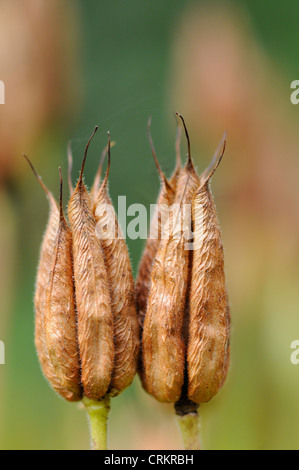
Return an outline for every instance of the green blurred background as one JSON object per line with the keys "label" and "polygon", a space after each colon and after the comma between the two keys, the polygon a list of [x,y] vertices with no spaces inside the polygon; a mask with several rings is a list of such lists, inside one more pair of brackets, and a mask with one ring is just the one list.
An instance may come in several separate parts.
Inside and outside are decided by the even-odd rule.
{"label": "green blurred background", "polygon": [[[58,195],[58,165],[62,166],[65,178],[67,166],[66,143],[71,140],[74,157],[74,178],[78,173],[86,141],[96,123],[101,128],[92,145],[86,167],[86,183],[91,185],[101,151],[106,143],[108,129],[116,145],[112,151],[110,193],[115,204],[119,195],[126,195],[128,203],[154,204],[159,188],[159,183],[146,135],[147,118],[152,114],[152,131],[159,160],[168,176],[174,167],[175,110],[183,114],[189,128],[194,159],[200,171],[206,167],[224,130],[228,131],[227,153],[212,183],[223,232],[227,275],[232,314],[232,353],[230,373],[226,385],[216,398],[201,408],[202,439],[205,449],[299,449],[299,366],[290,364],[291,342],[299,338],[299,248],[299,184],[299,109],[290,103],[290,83],[298,78],[299,10],[296,0],[281,2],[277,0],[200,1],[154,0],[150,2],[94,0],[0,0],[0,78],[6,85],[6,104],[0,107],[0,340],[5,342],[6,364],[0,366],[0,449],[87,449],[89,445],[88,429],[84,411],[77,405],[66,403],[56,396],[42,376],[34,349],[34,317],[32,300],[40,245],[48,214],[47,200],[20,154],[28,154],[47,185]],[[136,376],[133,386],[113,400],[109,430],[110,449],[180,449],[181,443],[171,406],[157,403],[143,391]],[[127,240],[135,275],[144,242]],[[187,145],[182,141],[182,153]]]}

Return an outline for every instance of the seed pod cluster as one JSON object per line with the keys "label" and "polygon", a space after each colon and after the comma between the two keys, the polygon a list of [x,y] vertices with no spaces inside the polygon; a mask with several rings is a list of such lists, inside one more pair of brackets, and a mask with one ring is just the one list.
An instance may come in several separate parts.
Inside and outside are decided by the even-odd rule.
{"label": "seed pod cluster", "polygon": [[99,190],[89,194],[83,180],[83,175],[88,149],[96,128],[87,145],[78,182],[73,191],[70,176],[69,183],[72,192],[68,208],[69,226],[64,216],[62,206],[62,180],[61,178],[60,207],[37,175],[40,182],[47,193],[50,203],[50,217],[42,245],[36,285],[35,302],[36,321],[35,340],[37,350],[44,374],[56,392],[71,402],[81,400],[84,395],[90,399],[98,400],[107,395],[113,396],[118,394],[131,383],[136,372],[139,348],[139,331],[134,292],[134,285],[129,256],[125,241],[119,238],[108,240],[99,238],[97,228],[106,226],[105,214],[99,212],[98,208],[102,203],[109,206],[109,212],[116,218],[108,193],[107,184],[110,165],[110,136],[108,146],[109,163],[106,176]]}
{"label": "seed pod cluster", "polygon": [[210,180],[221,160],[225,147],[225,139],[209,167],[200,178],[196,173],[191,157],[189,136],[183,119],[180,115],[184,126],[188,143],[188,160],[184,168],[180,170],[173,198],[174,209],[170,213],[168,221],[163,228],[163,234],[156,246],[156,253],[149,268],[150,273],[149,292],[147,299],[142,338],[142,370],[140,374],[145,390],[161,402],[176,402],[187,401],[197,404],[209,401],[218,391],[224,382],[228,370],[230,325],[229,308],[225,280],[221,235],[214,202],[209,187]]}

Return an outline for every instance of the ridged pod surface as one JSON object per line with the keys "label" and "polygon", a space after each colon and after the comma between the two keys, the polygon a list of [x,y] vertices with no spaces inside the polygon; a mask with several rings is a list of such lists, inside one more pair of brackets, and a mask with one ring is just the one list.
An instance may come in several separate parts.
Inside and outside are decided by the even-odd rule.
{"label": "ridged pod surface", "polygon": [[74,274],[76,295],[78,322],[78,339],[80,354],[82,375],[81,380],[85,395],[89,398],[96,400],[102,398],[108,390],[111,380],[114,356],[113,331],[113,321],[107,272],[104,260],[104,256],[101,245],[96,235],[96,225],[93,210],[93,203],[83,181],[83,173],[88,147],[87,146],[79,180],[70,200],[68,210],[69,220],[73,237]]}
{"label": "ridged pod surface", "polygon": [[69,392],[68,400],[72,401],[77,401],[81,399],[82,393],[80,382],[80,366],[78,345],[77,338],[76,315],[73,274],[72,259],[72,235],[64,216],[62,206],[62,179],[61,179],[60,202],[60,212],[59,223],[52,255],[51,268],[46,284],[44,286],[45,293],[44,314],[44,328],[46,336],[46,343],[49,357],[54,368],[56,377],[58,377],[62,387]]}
{"label": "ridged pod surface", "polygon": [[119,393],[130,385],[136,373],[139,349],[139,330],[135,300],[134,282],[128,250],[122,235],[113,206],[108,193],[108,176],[110,168],[110,139],[109,137],[108,152],[108,167],[106,175],[96,198],[94,209],[97,233],[103,250],[110,291],[113,320],[114,355],[114,363],[111,381],[109,389],[109,393],[113,396]]}
{"label": "ridged pod surface", "polygon": [[184,381],[185,361],[185,346],[183,336],[184,317],[188,284],[189,260],[189,251],[186,247],[185,217],[184,211],[185,205],[190,205],[195,191],[199,183],[199,179],[193,166],[189,150],[189,157],[187,163],[180,173],[177,184],[177,190],[174,200],[174,209],[170,214],[168,222],[163,229],[163,235],[152,267],[150,289],[142,339],[143,383],[145,389],[158,400],[164,402],[176,402],[180,398]]}
{"label": "ridged pod surface", "polygon": [[230,319],[228,297],[226,287],[224,267],[224,255],[220,229],[215,205],[209,187],[210,175],[198,189],[192,201],[192,213],[194,240],[193,260],[191,272],[189,319],[189,334],[187,358],[188,376],[188,398],[198,404],[208,402],[216,394],[223,384],[228,370],[229,356]]}
{"label": "ridged pod surface", "polygon": [[[151,278],[142,338],[142,370],[140,374],[145,390],[158,400],[164,402],[175,402],[177,414],[182,415],[196,412],[198,404],[209,401],[221,387],[226,377],[229,361],[230,316],[225,280],[222,240],[214,202],[209,187],[209,182],[221,161],[225,147],[225,137],[221,142],[210,165],[200,178],[195,171],[191,157],[189,136],[183,118],[179,115],[183,123],[188,143],[188,162],[180,172],[177,181],[174,199],[174,208],[168,222],[163,228],[163,235],[158,247],[151,270]],[[173,224],[176,218],[179,224]]]}
{"label": "ridged pod surface", "polygon": [[145,246],[139,266],[135,289],[136,295],[136,302],[139,322],[142,333],[142,331],[147,308],[147,302],[149,295],[152,269],[154,260],[156,256],[161,240],[162,230],[163,230],[162,221],[165,220],[162,213],[165,212],[165,207],[169,208],[173,204],[176,191],[177,183],[181,169],[181,165],[179,148],[180,134],[180,129],[178,126],[178,132],[176,144],[177,156],[177,163],[174,172],[169,181],[166,178],[161,169],[157,159],[149,129],[150,123],[149,120],[148,129],[149,137],[153,155],[160,176],[161,186],[155,210],[151,222],[149,234]]}
{"label": "ridged pod surface", "polygon": [[[40,364],[44,375],[56,392],[68,401],[79,401],[81,397],[80,380],[76,381],[76,377],[80,374],[80,369],[78,364],[75,359],[70,370],[64,370],[61,374],[57,374],[57,366],[53,364],[52,359],[48,350],[45,325],[45,314],[47,302],[46,296],[48,292],[46,288],[49,284],[52,272],[54,258],[57,247],[57,239],[60,228],[60,213],[56,202],[52,194],[46,187],[36,172],[29,159],[25,157],[46,194],[49,201],[50,211],[46,230],[43,239],[40,252],[40,256],[37,273],[34,301],[35,313],[35,345]],[[72,283],[72,271],[70,280]],[[72,336],[72,342],[75,337]]]}

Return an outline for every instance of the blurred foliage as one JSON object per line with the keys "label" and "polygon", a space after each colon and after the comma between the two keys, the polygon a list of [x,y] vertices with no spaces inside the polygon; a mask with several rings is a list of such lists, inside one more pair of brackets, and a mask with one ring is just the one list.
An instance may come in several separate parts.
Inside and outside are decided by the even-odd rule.
{"label": "blurred foliage", "polygon": [[[290,84],[297,76],[297,52],[299,11],[295,0],[288,0],[282,9],[279,0],[200,1],[154,0],[150,2],[109,0],[22,1],[24,11],[18,10],[18,28],[14,27],[16,1],[1,0],[0,18],[4,17],[7,34],[15,46],[12,53],[8,40],[1,45],[0,58],[7,90],[7,104],[0,109],[1,160],[0,225],[0,298],[0,338],[6,345],[6,366],[0,366],[0,449],[88,449],[88,430],[85,415],[78,405],[64,403],[51,390],[41,374],[33,344],[34,319],[32,301],[39,248],[48,213],[47,201],[19,153],[24,152],[29,155],[48,186],[57,196],[59,163],[66,175],[66,142],[71,139],[74,156],[74,180],[78,173],[86,141],[95,123],[101,130],[92,145],[86,167],[86,182],[90,186],[109,130],[116,145],[112,151],[110,191],[117,208],[117,195],[127,195],[127,204],[138,202],[148,206],[156,200],[159,183],[146,136],[147,117],[152,114],[152,131],[158,156],[166,173],[170,174],[174,165],[175,110],[183,114],[189,127],[194,158],[200,169],[205,167],[225,128],[229,133],[227,153],[212,183],[223,231],[232,315],[232,365],[226,386],[212,402],[202,406],[202,433],[205,447],[211,449],[297,449],[299,445],[296,428],[299,417],[297,394],[299,386],[299,368],[290,364],[290,343],[299,336],[298,267],[299,202],[298,175],[298,110],[290,102]],[[173,449],[181,445],[171,406],[159,404],[144,393],[136,376],[134,385],[112,401],[110,429],[110,449]],[[128,240],[135,274],[144,242]]]}

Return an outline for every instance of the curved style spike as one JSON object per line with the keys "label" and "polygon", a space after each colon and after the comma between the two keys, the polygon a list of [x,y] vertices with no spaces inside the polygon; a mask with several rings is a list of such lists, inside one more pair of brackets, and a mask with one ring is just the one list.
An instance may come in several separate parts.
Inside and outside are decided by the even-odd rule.
{"label": "curved style spike", "polygon": [[216,171],[222,159],[225,152],[226,146],[227,132],[225,131],[219,144],[215,152],[212,160],[210,164],[206,170],[203,173],[200,178],[201,182],[201,186],[207,184]]}
{"label": "curved style spike", "polygon": [[92,140],[94,136],[98,130],[98,126],[95,126],[95,128],[88,142],[86,147],[82,164],[79,179],[77,185],[77,186],[82,184],[83,180],[83,177],[86,160],[89,147]]}
{"label": "curved style spike", "polygon": [[170,188],[170,185],[165,175],[162,170],[156,155],[155,149],[151,133],[150,129],[151,123],[151,115],[148,120],[147,127],[147,131],[149,142],[151,147],[152,153],[158,172],[160,176],[161,181],[164,183],[167,188]]}
{"label": "curved style spike", "polygon": [[70,194],[72,194],[74,190],[72,182],[72,174],[73,162],[73,158],[71,146],[71,141],[69,141],[67,146],[67,150],[68,168],[68,182]]}
{"label": "curved style spike", "polygon": [[42,180],[41,176],[39,176],[35,168],[29,158],[24,154],[21,155],[25,158],[29,165],[36,178],[44,191],[48,197],[52,197],[53,198],[52,194]]}
{"label": "curved style spike", "polygon": [[63,183],[61,167],[59,167],[60,183],[60,196],[59,200],[60,214],[60,218],[61,220],[64,219],[63,206]]}
{"label": "curved style spike", "polygon": [[177,126],[176,141],[175,145],[176,153],[176,166],[175,171],[179,171],[177,170],[181,168],[181,154],[180,150],[181,134],[181,125],[180,127],[177,121]]}
{"label": "curved style spike", "polygon": [[100,191],[105,187],[106,187],[107,184],[110,171],[111,161],[111,146],[110,131],[108,131],[108,142],[107,146],[108,162],[106,173],[100,189]]}
{"label": "curved style spike", "polygon": [[[95,200],[100,189],[100,183],[103,167],[104,162],[106,157],[108,153],[108,145],[106,145],[102,151],[100,160],[97,172],[94,181],[91,191],[94,200]],[[111,143],[110,141],[110,149],[116,144],[113,140]]]}
{"label": "curved style spike", "polygon": [[182,121],[188,146],[188,160],[186,165],[189,167],[194,167],[193,162],[191,156],[191,147],[190,140],[187,128],[185,121],[183,117],[180,113],[176,112],[176,114],[181,120]]}

